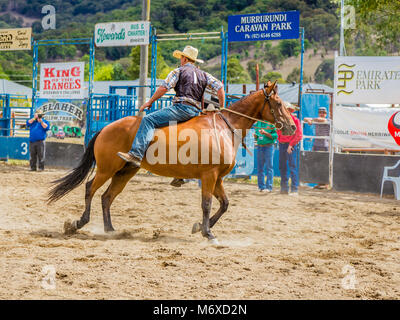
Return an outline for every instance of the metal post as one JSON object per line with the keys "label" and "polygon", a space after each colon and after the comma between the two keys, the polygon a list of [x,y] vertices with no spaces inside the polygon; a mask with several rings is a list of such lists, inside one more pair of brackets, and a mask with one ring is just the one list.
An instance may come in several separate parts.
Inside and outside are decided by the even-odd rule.
{"label": "metal post", "polygon": [[[224,75],[225,83],[224,81],[225,86],[225,90],[226,94],[228,90],[227,75],[227,71],[228,53],[228,32],[225,32],[225,51],[224,49],[225,54],[224,65],[225,63],[224,71]],[[225,105],[222,107],[225,107],[227,103],[227,99],[225,99]]]}
{"label": "metal post", "polygon": [[90,50],[89,69],[89,81],[88,94],[89,100],[93,90],[94,70],[94,66],[95,52],[94,39],[93,37],[90,41]]}
{"label": "metal post", "polygon": [[[157,41],[156,28],[152,27],[151,45],[152,49],[151,64],[151,95],[155,94],[156,88],[156,79],[157,73],[156,75],[157,69]],[[152,109],[154,105],[155,104],[153,104]]]}
{"label": "metal post", "polygon": [[[140,84],[139,93],[139,97],[138,101],[140,106],[144,104],[146,99],[147,89],[146,84],[147,86],[148,63],[148,45],[141,45],[140,48],[140,73],[139,86]],[[150,19],[150,0],[143,0],[142,13],[142,20],[147,21],[151,20]]]}
{"label": "metal post", "polygon": [[37,92],[37,81],[38,61],[38,43],[35,41],[33,41],[33,55],[32,74],[32,100],[31,117],[33,116],[35,108],[35,103]]}
{"label": "metal post", "polygon": [[301,27],[300,33],[301,43],[301,58],[300,75],[299,90],[298,99],[299,113],[301,117],[301,100],[303,81],[303,64],[304,58],[303,60],[304,52],[304,27]]}
{"label": "metal post", "polygon": [[345,54],[344,39],[344,0],[341,0],[341,9],[340,14],[341,18],[340,29],[340,56],[342,56]]}
{"label": "metal post", "polygon": [[[333,173],[334,153],[334,146],[335,148],[334,141],[334,120],[333,122],[335,107],[336,109],[336,100],[335,96],[336,89],[331,97],[332,97],[331,103],[332,102],[331,114],[330,125],[330,133],[329,154],[329,187],[333,189]],[[336,70],[336,63],[338,55],[338,51],[335,51],[335,60],[334,58],[335,64],[335,69],[333,70]],[[335,86],[335,90],[336,88],[336,82],[337,84],[336,73],[335,76],[335,80],[334,78]]]}
{"label": "metal post", "polygon": [[[303,60],[304,52],[304,27],[300,28],[301,48],[301,59],[300,74],[299,91],[298,96],[299,116],[299,120],[302,121],[302,107],[301,103],[302,97],[303,75],[303,64],[304,58]],[[298,146],[297,151],[297,165],[298,179],[300,185],[300,149]]]}
{"label": "metal post", "polygon": [[224,73],[225,61],[225,43],[223,27],[221,27],[221,31],[220,35],[221,41],[221,76],[220,78],[223,83],[225,83],[224,77],[225,71]]}

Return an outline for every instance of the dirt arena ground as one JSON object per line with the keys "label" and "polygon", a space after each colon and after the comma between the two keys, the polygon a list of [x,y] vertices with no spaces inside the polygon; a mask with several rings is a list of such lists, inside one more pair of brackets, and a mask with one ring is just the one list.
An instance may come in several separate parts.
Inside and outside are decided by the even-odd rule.
{"label": "dirt arena ground", "polygon": [[[230,208],[213,229],[220,242],[218,246],[208,244],[199,233],[191,235],[192,224],[201,220],[200,194],[197,184],[190,183],[179,189],[169,186],[170,179],[143,175],[135,177],[113,204],[112,216],[115,234],[104,234],[100,198],[106,187],[102,188],[93,201],[91,222],[75,235],[67,236],[63,234],[63,221],[79,219],[84,207],[84,186],[79,187],[54,205],[46,205],[46,195],[50,181],[63,176],[67,171],[52,169],[39,173],[30,173],[27,168],[0,164],[0,299],[400,299],[400,211],[399,202],[389,198],[381,199],[377,196],[319,190],[301,189],[299,197],[279,195],[278,190],[271,194],[258,194],[256,186],[229,182],[224,185],[230,200]],[[50,279],[55,270],[55,280]],[[217,206],[214,200],[214,213]]]}

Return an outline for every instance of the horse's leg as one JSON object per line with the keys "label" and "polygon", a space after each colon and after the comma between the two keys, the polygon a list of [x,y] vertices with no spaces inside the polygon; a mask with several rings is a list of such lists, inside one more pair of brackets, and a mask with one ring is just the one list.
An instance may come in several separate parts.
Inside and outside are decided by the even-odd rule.
{"label": "horse's leg", "polygon": [[64,225],[64,227],[68,233],[72,233],[81,228],[89,222],[90,218],[90,214],[91,202],[93,197],[95,193],[110,177],[108,174],[96,172],[95,178],[86,183],[85,200],[85,210],[82,215],[80,219],[75,221],[70,225]]}
{"label": "horse's leg", "polygon": [[226,195],[223,187],[222,178],[218,178],[217,181],[215,189],[213,195],[216,197],[220,204],[220,208],[219,209],[210,219],[210,228],[212,228],[222,215],[227,211],[229,203],[228,199]]}
{"label": "horse's leg", "polygon": [[[212,203],[212,195],[214,191],[216,180],[213,176],[211,178],[210,176],[206,178],[202,178],[201,183],[202,181],[202,203],[203,219],[202,224],[194,224],[193,228],[197,225],[200,227],[202,235],[209,240],[214,240],[215,238],[210,229],[210,214]],[[193,229],[192,231],[193,234]]]}
{"label": "horse's leg", "polygon": [[[212,228],[222,215],[226,212],[228,208],[229,202],[224,190],[222,182],[222,178],[218,178],[216,182],[215,188],[213,194],[220,203],[220,207],[218,211],[210,218],[210,228]],[[202,229],[202,225],[199,223],[195,223],[193,227],[192,232],[193,233],[200,231]]]}
{"label": "horse's leg", "polygon": [[137,173],[140,168],[134,167],[128,164],[115,174],[112,178],[111,184],[102,196],[102,207],[103,211],[104,231],[109,232],[114,231],[114,229],[111,222],[110,209],[112,203],[116,197],[124,188],[130,179]]}

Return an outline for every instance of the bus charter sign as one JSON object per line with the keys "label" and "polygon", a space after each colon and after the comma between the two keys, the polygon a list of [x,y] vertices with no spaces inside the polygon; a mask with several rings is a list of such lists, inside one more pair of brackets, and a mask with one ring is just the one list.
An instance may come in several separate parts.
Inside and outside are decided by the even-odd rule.
{"label": "bus charter sign", "polygon": [[40,75],[40,98],[53,99],[83,99],[85,94],[84,89],[84,62],[70,62],[66,63],[51,63],[41,64]]}
{"label": "bus charter sign", "polygon": [[98,47],[121,46],[149,45],[150,25],[150,21],[139,21],[137,22],[123,22],[103,23],[95,25],[95,45]]}
{"label": "bus charter sign", "polygon": [[228,42],[247,41],[272,40],[289,39],[295,39],[299,38],[299,23],[300,15],[299,11],[290,11],[286,12],[269,13],[259,14],[254,14],[242,15],[228,16]]}

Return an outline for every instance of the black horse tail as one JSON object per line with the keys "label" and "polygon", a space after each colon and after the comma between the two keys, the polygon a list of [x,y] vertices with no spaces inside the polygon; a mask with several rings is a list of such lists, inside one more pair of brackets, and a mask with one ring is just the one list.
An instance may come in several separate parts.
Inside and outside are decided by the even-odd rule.
{"label": "black horse tail", "polygon": [[77,187],[81,184],[88,175],[91,169],[94,170],[95,159],[94,154],[94,145],[96,140],[98,136],[101,131],[98,131],[95,135],[90,141],[82,158],[78,166],[72,170],[69,174],[51,183],[56,184],[49,192],[48,204],[58,200]]}

